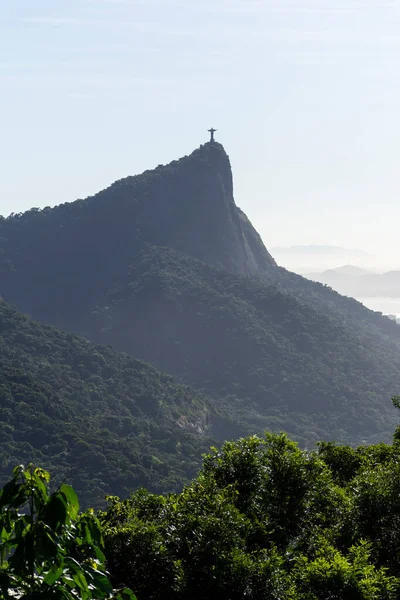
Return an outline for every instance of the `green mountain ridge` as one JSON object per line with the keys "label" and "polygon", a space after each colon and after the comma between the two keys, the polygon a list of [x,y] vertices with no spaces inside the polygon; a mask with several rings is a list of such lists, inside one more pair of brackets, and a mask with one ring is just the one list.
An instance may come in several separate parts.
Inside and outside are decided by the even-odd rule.
{"label": "green mountain ridge", "polygon": [[111,291],[105,307],[99,307],[91,314],[91,325],[85,334],[98,342],[109,343],[123,351],[143,357],[194,386],[225,399],[236,397],[242,399],[242,410],[235,404],[236,417],[230,425],[226,418],[214,432],[221,439],[267,429],[285,430],[305,444],[317,439],[338,439],[356,444],[366,439],[389,439],[393,425],[394,412],[388,400],[397,390],[395,381],[400,379],[400,355],[392,352],[378,339],[375,346],[365,347],[367,337],[352,331],[334,315],[329,317],[300,301],[294,296],[260,279],[245,279],[209,266],[166,248],[148,247],[134,260],[134,265]]}
{"label": "green mountain ridge", "polygon": [[0,300],[0,374],[1,486],[15,464],[33,462],[54,472],[57,482],[68,480],[77,488],[86,504],[99,505],[106,494],[125,495],[143,485],[161,492],[180,490],[183,482],[196,474],[203,453],[209,446],[208,434],[210,415],[210,401],[186,386],[176,383],[170,375],[162,374],[150,365],[114,351],[108,346],[97,346],[81,337],[42,325],[19,313],[12,307]]}

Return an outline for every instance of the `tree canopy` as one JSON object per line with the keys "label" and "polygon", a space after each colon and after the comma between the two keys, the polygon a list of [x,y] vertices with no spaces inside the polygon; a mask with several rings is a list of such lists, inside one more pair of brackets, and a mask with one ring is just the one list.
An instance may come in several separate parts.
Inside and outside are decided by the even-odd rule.
{"label": "tree canopy", "polygon": [[400,595],[400,520],[400,430],[391,445],[381,444],[354,448],[324,442],[314,451],[302,450],[284,434],[268,434],[262,438],[255,436],[225,443],[221,450],[215,449],[206,456],[199,476],[179,494],[160,496],[141,490],[125,501],[110,497],[108,509],[99,515],[105,531],[106,554],[113,584],[131,586],[140,599],[168,599],[263,600],[394,600]]}

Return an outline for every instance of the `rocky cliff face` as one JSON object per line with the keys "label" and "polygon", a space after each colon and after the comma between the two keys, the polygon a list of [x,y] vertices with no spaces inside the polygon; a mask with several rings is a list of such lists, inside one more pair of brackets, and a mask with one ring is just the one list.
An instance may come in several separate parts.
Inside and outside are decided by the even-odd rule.
{"label": "rocky cliff face", "polygon": [[111,201],[113,195],[117,196],[122,187],[131,194],[132,201],[139,198],[136,214],[131,222],[140,228],[140,237],[154,244],[167,246],[217,267],[222,267],[234,273],[247,276],[266,273],[277,265],[262,243],[261,239],[244,214],[236,205],[234,200],[231,165],[223,146],[217,143],[206,143],[190,155],[137,177],[132,177],[119,181],[106,191]]}
{"label": "rocky cliff face", "polygon": [[179,161],[176,176],[180,181],[176,189],[180,190],[179,196],[175,198],[177,213],[185,216],[175,240],[172,236],[166,245],[182,252],[193,256],[209,264],[226,269],[237,274],[246,276],[266,273],[275,267],[275,262],[264,246],[259,236],[245,215],[234,203],[232,173],[229,158],[219,143],[208,143],[186,158]]}

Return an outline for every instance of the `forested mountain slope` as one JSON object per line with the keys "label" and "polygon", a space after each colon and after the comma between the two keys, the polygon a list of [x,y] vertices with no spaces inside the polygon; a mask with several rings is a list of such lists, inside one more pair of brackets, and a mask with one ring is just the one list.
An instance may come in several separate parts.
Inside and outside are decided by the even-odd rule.
{"label": "forested mountain slope", "polygon": [[212,432],[221,438],[268,429],[285,429],[305,444],[324,437],[344,442],[373,441],[390,436],[393,426],[389,399],[400,387],[400,331],[396,325],[352,300],[278,267],[246,216],[234,204],[230,163],[222,145],[209,143],[182,159],[139,176],[123,179],[89,199],[42,210],[33,210],[0,221],[0,292],[5,299],[40,320],[81,334],[97,342],[111,343],[115,348],[147,360],[217,397]]}
{"label": "forested mountain slope", "polygon": [[160,491],[179,490],[185,479],[195,475],[202,454],[211,445],[207,438],[210,415],[209,405],[203,397],[147,364],[122,353],[117,353],[107,346],[97,346],[82,338],[33,321],[0,300],[0,426],[1,436],[0,459],[2,484],[15,464],[33,462],[37,465],[52,468],[58,482],[66,479],[78,489],[86,503],[100,504],[105,494],[126,494],[142,485]]}
{"label": "forested mountain slope", "polygon": [[366,345],[366,338],[349,329],[335,314],[326,315],[304,304],[294,296],[258,279],[245,279],[212,267],[166,248],[149,247],[136,257],[134,265],[111,289],[104,307],[98,306],[91,316],[87,335],[97,341],[110,343],[122,350],[154,362],[163,369],[178,375],[193,385],[226,399],[228,406],[231,395],[243,399],[241,405],[232,401],[230,412],[239,429],[227,425],[225,418],[220,427],[215,423],[213,432],[221,438],[267,429],[284,429],[307,444],[319,438],[358,442],[365,439],[389,439],[393,423],[393,410],[389,401],[400,383],[400,355],[382,343]]}

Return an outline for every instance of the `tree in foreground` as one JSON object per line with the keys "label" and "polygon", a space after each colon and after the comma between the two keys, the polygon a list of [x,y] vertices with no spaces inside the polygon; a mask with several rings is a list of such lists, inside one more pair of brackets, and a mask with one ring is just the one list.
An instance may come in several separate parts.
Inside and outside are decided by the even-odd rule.
{"label": "tree in foreground", "polygon": [[[0,493],[0,600],[107,600],[133,600],[132,588],[140,600],[305,600],[397,600],[400,595],[400,434],[398,428],[392,445],[380,444],[355,448],[322,442],[316,451],[303,451],[284,435],[255,436],[224,444],[221,450],[213,449],[205,458],[199,476],[179,494],[163,496],[140,490],[125,501],[111,496],[107,510],[96,515],[91,510],[80,514],[77,497],[71,487],[64,484],[51,495],[48,491],[49,475],[41,469],[17,467],[11,480]],[[110,581],[105,570],[105,561],[110,575]]]}
{"label": "tree in foreground", "polygon": [[200,475],[180,493],[166,497],[139,491],[126,501],[110,497],[108,510],[99,515],[105,530],[105,551],[112,582],[117,586],[133,586],[140,600],[244,600],[393,600],[400,597],[400,566],[398,561],[400,546],[400,443],[354,448],[324,442],[315,452],[302,451],[285,436],[267,434],[265,438],[253,437],[225,443],[221,450],[214,449],[205,459]]}
{"label": "tree in foreground", "polygon": [[105,559],[102,549],[103,543],[100,522],[91,510],[79,515],[79,502],[73,488],[65,484],[49,495],[48,487],[50,476],[46,471],[36,468],[19,466],[14,469],[12,479],[0,492],[0,599],[25,600],[82,600],[115,598],[119,600],[134,600],[135,596],[127,588],[115,593],[105,571]]}

